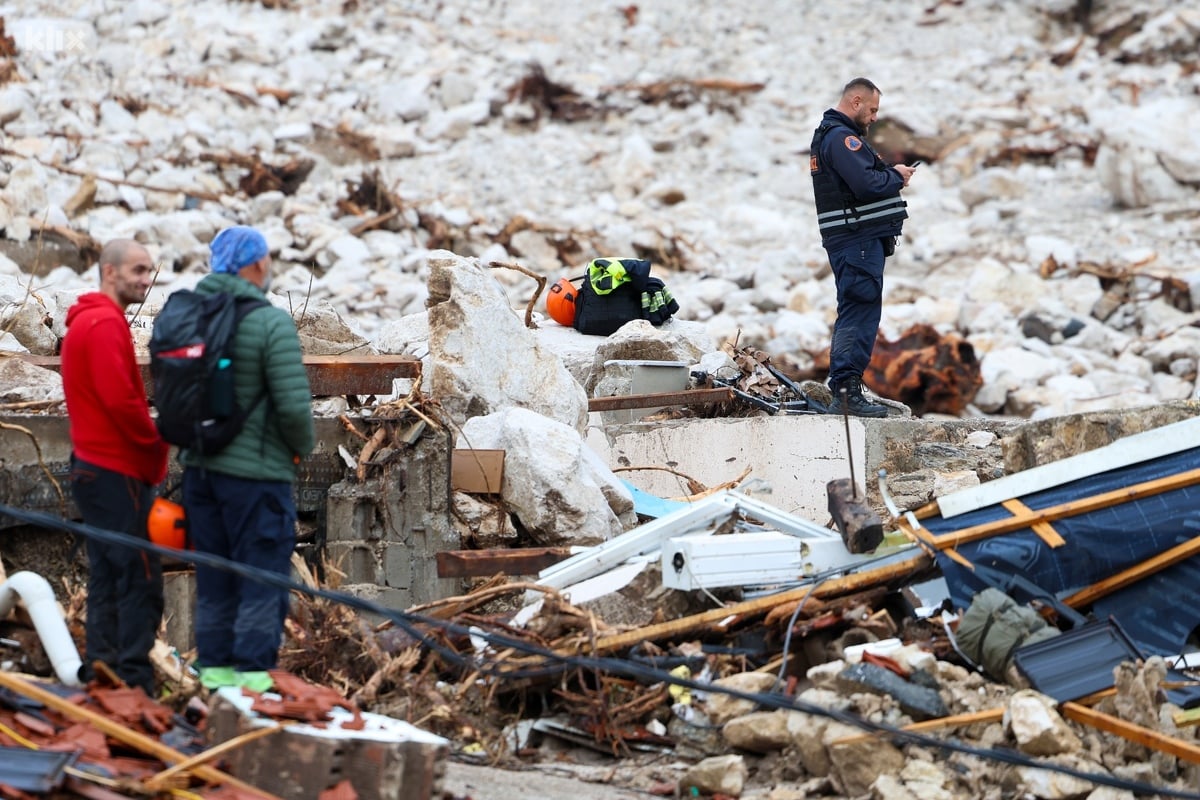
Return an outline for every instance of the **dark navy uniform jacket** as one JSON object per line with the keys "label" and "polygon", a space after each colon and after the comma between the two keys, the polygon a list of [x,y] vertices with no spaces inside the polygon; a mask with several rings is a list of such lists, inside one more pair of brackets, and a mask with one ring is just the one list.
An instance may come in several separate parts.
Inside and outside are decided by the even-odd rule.
{"label": "dark navy uniform jacket", "polygon": [[886,165],[865,140],[862,132],[851,118],[834,109],[828,109],[814,135],[811,151],[810,164],[823,247],[834,249],[865,240],[900,235],[907,214],[904,201],[900,197],[903,179],[897,171]]}

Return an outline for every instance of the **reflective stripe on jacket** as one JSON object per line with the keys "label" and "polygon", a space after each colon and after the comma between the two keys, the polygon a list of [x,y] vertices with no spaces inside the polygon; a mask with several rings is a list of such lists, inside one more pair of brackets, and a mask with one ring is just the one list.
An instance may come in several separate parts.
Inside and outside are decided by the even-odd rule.
{"label": "reflective stripe on jacket", "polygon": [[907,215],[906,204],[899,194],[904,179],[883,161],[865,140],[849,118],[831,108],[815,132],[811,145],[810,172],[813,182],[819,228],[825,246],[862,239],[876,238],[898,234]]}

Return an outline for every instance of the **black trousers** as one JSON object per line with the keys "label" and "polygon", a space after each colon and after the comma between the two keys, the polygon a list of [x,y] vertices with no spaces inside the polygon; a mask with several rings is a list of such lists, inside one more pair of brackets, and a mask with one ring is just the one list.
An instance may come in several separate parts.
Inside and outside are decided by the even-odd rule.
{"label": "black trousers", "polygon": [[[245,479],[188,466],[183,475],[183,497],[191,534],[196,550],[284,577],[290,576],[290,560],[295,548],[296,515],[291,482]],[[286,590],[220,569],[197,564],[195,630],[198,663],[205,667],[231,666],[240,672],[275,669],[290,598]]]}
{"label": "black trousers", "polygon": [[828,251],[837,289],[837,317],[833,329],[829,360],[829,385],[836,392],[841,383],[851,378],[861,378],[871,359],[881,317],[883,276],[885,261],[883,243],[879,238],[856,242]]}
{"label": "black trousers", "polygon": [[[97,660],[109,665],[129,686],[141,686],[153,698],[155,687],[154,673],[149,657],[161,622],[164,604],[161,564],[159,557],[141,549],[99,542],[89,538],[87,544],[89,569],[87,602],[85,678],[91,678],[90,665]],[[136,479],[72,457],[71,484],[73,497],[85,523],[95,527],[127,534],[144,540],[148,539],[146,520],[155,495],[154,488]]]}

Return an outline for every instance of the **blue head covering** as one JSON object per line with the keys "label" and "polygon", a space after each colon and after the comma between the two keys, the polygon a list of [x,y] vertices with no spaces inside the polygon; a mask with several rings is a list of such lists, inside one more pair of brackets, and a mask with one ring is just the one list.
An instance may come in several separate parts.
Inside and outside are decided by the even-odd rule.
{"label": "blue head covering", "polygon": [[234,226],[221,231],[211,242],[211,268],[214,273],[224,273],[235,274],[245,267],[258,261],[269,253],[269,248],[265,239],[256,229],[245,226]]}

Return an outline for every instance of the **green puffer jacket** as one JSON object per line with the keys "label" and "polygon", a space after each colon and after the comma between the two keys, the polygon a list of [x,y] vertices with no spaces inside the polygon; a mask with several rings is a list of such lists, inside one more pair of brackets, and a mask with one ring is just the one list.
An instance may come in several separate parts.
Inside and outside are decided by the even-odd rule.
{"label": "green puffer jacket", "polygon": [[[266,384],[266,394],[250,415],[237,437],[220,453],[204,456],[185,450],[180,457],[182,463],[241,478],[278,481],[294,481],[300,458],[309,454],[314,447],[315,435],[311,404],[311,394],[295,324],[286,311],[272,306],[254,309],[241,321],[234,340],[234,377],[237,402],[243,408],[249,407]],[[199,282],[195,291],[204,294],[226,292],[235,296],[265,299],[263,292],[255,285],[235,275],[211,273]]]}

